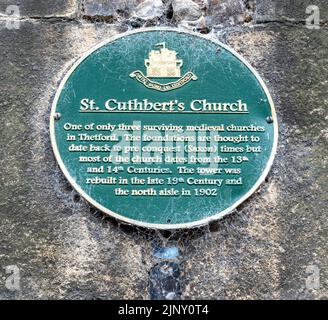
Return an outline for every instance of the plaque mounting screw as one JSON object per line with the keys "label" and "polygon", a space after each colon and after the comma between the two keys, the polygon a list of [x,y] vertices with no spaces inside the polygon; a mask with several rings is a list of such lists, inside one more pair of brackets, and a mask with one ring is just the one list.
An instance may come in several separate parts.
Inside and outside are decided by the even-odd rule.
{"label": "plaque mounting screw", "polygon": [[268,116],[266,119],[267,123],[273,123],[273,119],[272,116]]}
{"label": "plaque mounting screw", "polygon": [[61,118],[61,114],[59,113],[55,113],[54,118],[55,120],[59,120]]}

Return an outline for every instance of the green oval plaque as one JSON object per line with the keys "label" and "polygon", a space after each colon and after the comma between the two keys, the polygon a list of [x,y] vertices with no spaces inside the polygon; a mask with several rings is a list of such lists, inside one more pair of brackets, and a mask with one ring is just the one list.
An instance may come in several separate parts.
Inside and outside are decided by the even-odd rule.
{"label": "green oval plaque", "polygon": [[204,36],[170,29],[155,28],[124,34],[98,46],[79,60],[68,73],[62,82],[53,103],[50,126],[52,144],[57,161],[68,180],[83,197],[103,212],[126,222],[153,228],[170,229],[198,226],[222,217],[230,212],[254,192],[268,173],[276,151],[278,127],[272,99],[262,79],[245,60],[227,46]]}

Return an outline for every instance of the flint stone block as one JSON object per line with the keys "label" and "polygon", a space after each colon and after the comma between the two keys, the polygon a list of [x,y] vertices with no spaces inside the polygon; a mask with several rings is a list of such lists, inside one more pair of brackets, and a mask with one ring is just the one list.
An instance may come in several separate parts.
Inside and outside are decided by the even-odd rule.
{"label": "flint stone block", "polygon": [[134,16],[143,20],[149,20],[161,17],[164,14],[165,8],[163,4],[162,0],[146,0],[142,2],[136,7],[135,13],[134,11]]}
{"label": "flint stone block", "polygon": [[192,21],[196,20],[200,18],[202,14],[202,10],[198,4],[191,0],[173,0],[172,2],[172,6],[174,14],[174,17],[178,20],[183,20]]}
{"label": "flint stone block", "polygon": [[131,13],[142,0],[84,0],[82,7],[83,9],[83,15],[90,17],[115,17],[120,15],[125,16],[129,16]]}

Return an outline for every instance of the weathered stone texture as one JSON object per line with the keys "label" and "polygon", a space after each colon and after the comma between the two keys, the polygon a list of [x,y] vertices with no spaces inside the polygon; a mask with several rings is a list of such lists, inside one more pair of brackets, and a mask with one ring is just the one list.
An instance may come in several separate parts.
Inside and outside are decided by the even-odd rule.
{"label": "weathered stone texture", "polygon": [[306,12],[306,8],[310,6],[317,6],[320,11],[320,20],[327,22],[328,20],[328,6],[326,0],[264,0],[262,1],[257,1],[256,6],[256,13],[255,17],[257,22],[270,21],[303,21],[310,15]]}
{"label": "weathered stone texture", "polygon": [[128,20],[140,19],[144,21],[153,20],[156,18],[164,25],[178,25],[185,28],[203,30],[214,27],[241,24],[251,22],[254,11],[254,1],[232,0],[113,0],[82,0],[81,4],[84,17],[91,19],[101,19],[114,22]]}
{"label": "weathered stone texture", "polygon": [[[55,23],[39,23],[23,22],[18,30],[8,30],[2,27],[0,47],[3,55],[0,79],[3,98],[1,101],[2,123],[0,139],[1,151],[0,165],[1,169],[0,232],[1,236],[0,253],[1,266],[16,265],[20,268],[22,276],[20,297],[37,299],[42,298],[72,298],[76,299],[111,298],[147,298],[148,271],[143,262],[143,252],[147,246],[136,245],[135,239],[126,237],[123,233],[117,238],[117,227],[105,225],[91,214],[89,206],[84,203],[68,185],[59,172],[54,160],[50,145],[48,126],[50,106],[59,81],[65,69],[84,52],[97,43],[99,39],[112,36],[116,31],[108,27],[98,31],[91,25],[84,27],[75,24]],[[13,295],[0,283],[0,298],[9,298]]]}
{"label": "weathered stone texture", "polygon": [[[17,5],[19,7],[20,15],[23,17],[27,16],[30,17],[42,17],[65,16],[72,16],[77,13],[79,0],[27,0],[23,1],[19,0],[1,0],[0,5],[0,13],[5,15],[7,6]],[[11,15],[13,13],[7,12]]]}
{"label": "weathered stone texture", "polygon": [[[95,44],[132,26],[125,22],[132,17],[140,3],[136,3],[127,8],[128,13],[122,25],[110,22],[96,23],[84,20],[53,20],[25,19],[18,30],[7,30],[5,20],[0,23],[0,49],[1,53],[0,78],[1,87],[0,172],[0,299],[57,299],[86,299],[145,298],[160,296],[160,289],[167,298],[236,299],[319,299],[328,298],[327,202],[328,110],[327,76],[328,72],[328,30],[326,26],[311,31],[301,24],[268,23],[255,25],[251,22],[224,22],[212,36],[229,45],[251,62],[263,77],[275,101],[280,129],[278,154],[267,180],[255,194],[228,217],[207,227],[187,231],[159,232],[126,226],[111,219],[102,219],[100,214],[79,197],[66,181],[56,163],[51,149],[48,126],[51,104],[60,80],[74,61]],[[216,21],[224,16],[218,14],[220,3],[233,3],[232,17],[253,13],[248,1],[207,1],[208,8],[195,0],[202,14]],[[21,273],[21,290],[12,293],[4,285],[6,277],[3,267],[17,264]],[[162,259],[158,253],[160,247],[179,247],[179,255],[169,258],[170,273],[163,272]],[[320,271],[320,288],[311,290],[305,286],[308,266],[318,267]],[[173,12],[170,16],[152,18],[160,24],[182,24],[182,13]],[[69,11],[53,11],[49,5],[43,14],[62,14]],[[257,10],[267,1],[257,1]],[[195,13],[187,19],[201,19]],[[169,282],[161,287],[157,279]],[[163,1],[164,7],[170,6],[171,1]],[[291,17],[294,10],[288,6]]]}
{"label": "weathered stone texture", "polygon": [[179,0],[173,0],[172,3],[172,7],[175,17],[180,20],[186,20],[191,21],[199,19],[201,17],[202,13],[200,6],[195,2],[191,0],[185,0],[187,1]]}
{"label": "weathered stone texture", "polygon": [[94,19],[95,18],[120,20],[130,18],[138,18],[142,20],[150,20],[161,17],[164,13],[165,7],[162,0],[116,0],[99,0],[95,1],[91,0],[83,0],[82,5],[83,15],[88,18]]}

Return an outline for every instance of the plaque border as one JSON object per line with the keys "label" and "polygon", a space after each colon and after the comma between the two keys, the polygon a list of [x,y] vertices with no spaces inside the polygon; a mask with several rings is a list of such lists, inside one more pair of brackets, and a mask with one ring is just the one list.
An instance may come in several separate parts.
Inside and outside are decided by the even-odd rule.
{"label": "plaque border", "polygon": [[[182,30],[176,28],[166,27],[152,27],[148,28],[142,28],[130,31],[113,36],[101,42],[84,53],[81,57],[77,59],[69,69],[62,72],[66,75],[62,79],[58,88],[52,104],[50,115],[50,136],[51,144],[55,157],[60,168],[66,178],[75,190],[88,202],[105,214],[126,223],[152,229],[172,230],[177,229],[184,229],[200,227],[221,219],[229,214],[252,195],[259,187],[263,183],[271,168],[277,151],[278,143],[278,123],[274,103],[270,93],[264,81],[260,75],[250,63],[233,49],[208,35],[203,35],[192,31]],[[114,212],[100,204],[87,194],[82,189],[74,180],[70,175],[62,159],[58,150],[55,135],[55,121],[57,104],[61,93],[67,81],[71,75],[78,67],[82,62],[94,52],[107,44],[116,40],[137,33],[152,32],[159,31],[174,32],[182,34],[187,34],[205,39],[214,43],[228,51],[243,63],[254,75],[264,91],[270,105],[274,129],[273,145],[270,157],[262,174],[253,186],[245,195],[226,209],[218,213],[206,218],[191,222],[175,224],[160,224],[144,222],[128,218]]]}

